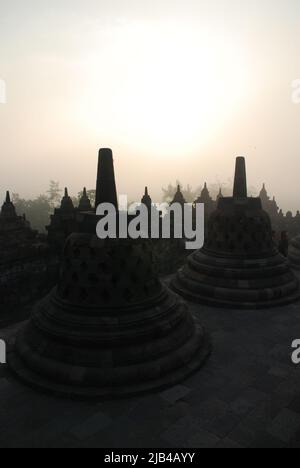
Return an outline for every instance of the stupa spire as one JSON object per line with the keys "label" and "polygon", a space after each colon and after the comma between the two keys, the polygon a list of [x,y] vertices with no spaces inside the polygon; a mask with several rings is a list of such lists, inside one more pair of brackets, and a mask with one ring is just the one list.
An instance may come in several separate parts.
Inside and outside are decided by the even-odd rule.
{"label": "stupa spire", "polygon": [[149,194],[149,192],[148,187],[145,187],[145,193],[141,201],[145,206],[147,206],[148,209],[151,209],[152,204],[152,200]]}
{"label": "stupa spire", "polygon": [[233,197],[236,198],[247,198],[247,186],[246,167],[245,158],[243,157],[238,157],[236,160],[236,164],[235,175],[234,184]]}
{"label": "stupa spire", "polygon": [[113,154],[111,149],[100,149],[99,153],[98,164],[98,169],[96,189],[96,210],[98,205],[102,203],[110,203],[118,209],[117,192],[116,187],[114,167],[113,160]]}

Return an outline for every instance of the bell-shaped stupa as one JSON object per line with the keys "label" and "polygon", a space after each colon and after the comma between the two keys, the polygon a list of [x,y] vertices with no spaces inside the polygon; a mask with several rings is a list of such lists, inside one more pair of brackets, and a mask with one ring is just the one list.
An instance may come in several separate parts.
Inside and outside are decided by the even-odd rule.
{"label": "bell-shaped stupa", "polygon": [[[64,249],[59,283],[56,288],[35,307],[31,319],[19,332],[14,348],[9,357],[9,364],[16,374],[27,383],[55,394],[81,398],[118,397],[146,392],[173,385],[182,380],[200,367],[208,356],[210,348],[207,338],[199,321],[192,316],[183,300],[167,289],[158,279],[150,242],[143,240],[115,239],[100,240],[96,235],[96,225],[100,218],[94,213],[81,213],[82,223],[77,232],[68,237]],[[96,202],[110,202],[117,206],[117,195],[114,174],[112,154],[110,150],[104,150],[100,152]]]}
{"label": "bell-shaped stupa", "polygon": [[247,194],[245,158],[237,158],[233,197],[225,197],[219,198],[216,211],[211,215],[204,247],[190,256],[184,268],[179,271],[172,284],[173,290],[186,298],[196,302],[223,307],[244,309],[249,308],[263,308],[282,305],[293,301],[299,297],[299,283],[289,266],[287,259],[280,255],[273,241],[271,224],[269,216],[263,211],[260,198],[250,198]]}

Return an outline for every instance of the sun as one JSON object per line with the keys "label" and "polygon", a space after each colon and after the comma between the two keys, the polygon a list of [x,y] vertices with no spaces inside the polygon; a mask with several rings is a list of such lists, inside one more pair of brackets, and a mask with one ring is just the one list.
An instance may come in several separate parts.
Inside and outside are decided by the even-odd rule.
{"label": "sun", "polygon": [[104,136],[131,145],[142,151],[155,152],[159,148],[159,155],[174,157],[205,143],[214,137],[219,128],[237,111],[247,94],[248,74],[245,57],[238,45],[221,35],[215,35],[209,30],[203,31],[172,23],[148,22],[124,23],[101,32],[98,47],[85,63],[86,71],[88,77],[79,110],[81,121],[89,131],[102,138]]}

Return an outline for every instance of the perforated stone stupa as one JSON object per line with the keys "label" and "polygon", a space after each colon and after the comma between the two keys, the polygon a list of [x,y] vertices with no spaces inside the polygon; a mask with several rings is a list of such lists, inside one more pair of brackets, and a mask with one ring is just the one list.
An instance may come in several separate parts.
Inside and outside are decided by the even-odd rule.
{"label": "perforated stone stupa", "polygon": [[233,197],[224,197],[219,199],[216,211],[211,215],[204,247],[190,256],[184,268],[179,271],[172,284],[173,290],[192,301],[230,308],[262,308],[275,306],[295,301],[299,296],[299,283],[289,266],[288,261],[280,255],[273,241],[271,223],[268,215],[263,210],[260,198],[248,198],[247,193],[246,171],[244,158],[237,158]]}
{"label": "perforated stone stupa", "polygon": [[[100,240],[95,236],[96,223],[99,219],[95,214],[87,213],[81,216],[83,221],[79,233],[74,233],[67,239],[64,249],[59,283],[52,293],[37,305],[28,324],[23,327],[17,337],[14,350],[9,356],[10,365],[17,375],[29,384],[56,394],[82,398],[117,397],[144,392],[172,385],[182,380],[201,366],[209,354],[209,344],[201,324],[190,313],[185,303],[176,295],[168,290],[158,279],[150,243],[144,240]],[[97,190],[97,200],[116,202],[117,198],[111,150],[100,151]]]}

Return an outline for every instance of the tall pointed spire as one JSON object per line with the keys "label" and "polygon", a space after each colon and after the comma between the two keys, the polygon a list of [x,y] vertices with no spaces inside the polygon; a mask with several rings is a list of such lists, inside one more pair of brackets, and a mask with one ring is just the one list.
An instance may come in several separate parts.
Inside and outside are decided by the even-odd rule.
{"label": "tall pointed spire", "polygon": [[223,198],[222,188],[220,186],[219,192],[217,196],[217,200],[221,199],[222,198]]}
{"label": "tall pointed spire", "polygon": [[245,158],[243,157],[238,157],[236,160],[236,166],[235,173],[234,186],[233,197],[236,198],[247,198],[247,186],[246,167]]}
{"label": "tall pointed spire", "polygon": [[111,149],[100,149],[99,154],[98,165],[98,169],[96,191],[96,210],[98,205],[104,203],[110,203],[118,209],[117,193],[116,186],[114,169],[113,156]]}
{"label": "tall pointed spire", "polygon": [[6,193],[6,203],[11,203],[10,193],[8,190]]}

